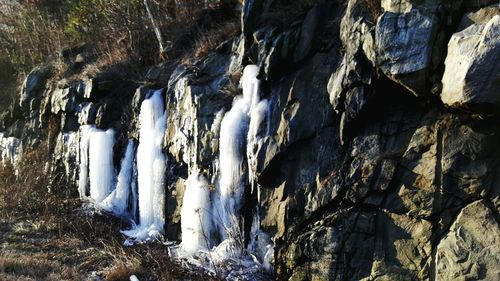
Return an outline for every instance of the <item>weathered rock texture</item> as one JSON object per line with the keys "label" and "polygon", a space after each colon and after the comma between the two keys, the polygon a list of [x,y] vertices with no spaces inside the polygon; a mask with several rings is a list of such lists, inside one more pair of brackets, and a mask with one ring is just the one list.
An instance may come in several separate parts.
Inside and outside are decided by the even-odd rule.
{"label": "weathered rock texture", "polygon": [[500,263],[500,249],[498,246],[500,238],[500,230],[494,211],[490,209],[488,201],[481,200],[470,204],[462,210],[448,232],[437,247],[435,264],[436,270],[436,280],[496,280],[500,278],[500,270],[497,265]]}
{"label": "weathered rock texture", "polygon": [[443,79],[443,88],[441,96],[444,103],[450,106],[457,107],[471,105],[488,105],[498,107],[500,104],[500,96],[498,94],[500,87],[500,36],[500,8],[494,9],[496,15],[489,13],[485,13],[476,17],[473,14],[467,17],[475,22],[458,33],[453,34],[448,45],[448,55],[445,63],[446,67]]}
{"label": "weathered rock texture", "polygon": [[[257,157],[255,167],[242,167],[256,171],[258,192],[248,190],[243,216],[247,227],[255,207],[260,206],[260,226],[275,242],[274,268],[278,280],[499,280],[500,148],[499,111],[500,100],[499,89],[499,10],[497,1],[446,1],[382,0],[379,7],[370,5],[378,1],[306,1],[298,15],[277,26],[269,17],[295,5],[292,1],[246,0],[243,4],[242,34],[218,47],[217,51],[190,67],[173,64],[155,67],[148,76],[151,81],[169,81],[163,84],[168,120],[163,146],[168,155],[166,213],[166,234],[169,239],[179,239],[181,206],[189,167],[197,166],[207,178],[217,177],[216,160],[218,155],[220,123],[238,91],[234,77],[250,62],[259,64],[262,82],[261,97],[270,101],[271,110],[266,119],[265,138],[253,151]],[[53,161],[61,167],[78,153],[64,147],[81,125],[90,124],[117,130],[116,166],[127,138],[137,139],[139,104],[152,93],[150,88],[141,87],[135,91],[132,83],[106,75],[69,83],[47,82],[48,72],[37,68],[28,76],[20,99],[2,122],[3,138],[15,137],[32,144],[46,135],[53,149],[64,156]],[[468,108],[460,112],[449,107]]]}

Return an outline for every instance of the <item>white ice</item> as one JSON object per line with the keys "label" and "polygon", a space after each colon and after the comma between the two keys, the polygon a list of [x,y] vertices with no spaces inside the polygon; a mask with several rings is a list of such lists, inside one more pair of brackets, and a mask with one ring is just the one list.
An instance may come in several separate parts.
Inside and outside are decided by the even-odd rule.
{"label": "white ice", "polygon": [[[14,137],[4,137],[4,133],[0,133],[0,154],[3,164],[5,165],[9,163],[13,165],[14,169],[21,158],[22,152],[22,144],[21,140]],[[16,171],[17,174],[17,168]]]}
{"label": "white ice", "polygon": [[98,129],[91,130],[88,150],[89,154],[89,167],[90,189],[90,197],[97,202],[103,201],[110,193],[114,185],[115,173],[113,162],[114,130],[110,129],[106,131]]}
{"label": "white ice", "polygon": [[248,65],[244,70],[240,85],[243,91],[243,96],[236,98],[230,111],[226,113],[221,123],[221,127],[219,139],[219,165],[220,175],[215,202],[214,211],[220,235],[222,239],[226,239],[231,236],[238,241],[238,236],[242,235],[239,226],[240,222],[238,213],[243,203],[243,198],[247,181],[246,170],[247,158],[246,149],[249,140],[253,143],[257,136],[259,130],[259,126],[262,124],[268,109],[268,104],[265,100],[259,103],[260,99],[260,81],[257,77],[259,69],[256,65]]}
{"label": "white ice", "polygon": [[212,221],[210,206],[211,206],[209,185],[207,179],[197,171],[194,171],[189,177],[186,183],[186,189],[184,193],[183,202],[181,213],[181,223],[182,237],[181,250],[188,255],[192,255],[201,250],[206,250],[210,249],[211,243]]}
{"label": "white ice", "polygon": [[102,208],[113,213],[118,216],[123,216],[127,215],[127,210],[128,206],[132,204],[131,199],[130,201],[132,183],[135,182],[133,170],[134,162],[134,158],[135,146],[133,141],[129,140],[124,156],[121,162],[121,166],[117,181],[116,189],[112,191],[110,195],[100,204]]}
{"label": "white ice", "polygon": [[[249,182],[252,188],[252,192],[254,191],[255,187],[257,169],[258,157],[257,153],[263,145],[265,138],[269,133],[269,123],[270,105],[268,101],[264,99],[258,103],[251,109],[250,116],[250,120],[249,131],[247,137],[247,156],[248,166]],[[256,197],[260,198],[260,194]]]}
{"label": "white ice", "polygon": [[[261,231],[260,226],[259,209],[256,210],[250,235],[250,242],[247,249],[245,245],[245,238],[241,228],[242,222],[241,209],[244,203],[245,190],[250,181],[252,187],[256,177],[257,153],[264,143],[269,133],[270,102],[260,99],[260,82],[257,78],[258,66],[250,65],[245,68],[240,84],[243,90],[243,95],[235,98],[232,107],[225,115],[223,109],[216,114],[211,130],[213,134],[218,139],[211,142],[212,148],[219,148],[219,157],[213,163],[213,171],[214,177],[211,182],[215,185],[215,192],[210,192],[208,180],[200,175],[196,165],[189,167],[189,176],[186,185],[181,212],[182,243],[178,246],[169,249],[172,256],[187,259],[188,263],[204,267],[216,273],[222,268],[231,268],[244,275],[253,271],[272,270],[272,260],[274,256],[273,244],[268,235]],[[231,269],[227,280],[235,277]]]}
{"label": "white ice", "polygon": [[217,193],[219,197],[216,203],[214,214],[218,227],[220,235],[224,239],[228,238],[229,231],[234,234],[239,233],[237,222],[235,225],[234,218],[241,205],[245,189],[244,166],[244,161],[246,141],[249,119],[248,113],[249,109],[249,105],[245,99],[237,98],[229,112],[227,112],[222,121],[219,142],[219,163],[220,175]]}
{"label": "white ice", "polygon": [[146,240],[152,238],[157,238],[163,234],[164,222],[165,181],[166,159],[162,150],[162,143],[166,125],[166,116],[164,110],[162,91],[158,89],[150,98],[143,101],[141,106],[140,117],[140,132],[139,143],[137,151],[138,185],[139,219],[139,225],[132,229],[127,231],[123,231],[124,234],[138,240]]}

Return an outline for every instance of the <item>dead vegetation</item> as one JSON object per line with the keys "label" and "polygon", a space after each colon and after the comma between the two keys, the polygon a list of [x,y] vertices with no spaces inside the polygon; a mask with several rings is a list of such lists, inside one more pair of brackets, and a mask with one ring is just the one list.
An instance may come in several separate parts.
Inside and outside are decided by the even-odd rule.
{"label": "dead vegetation", "polygon": [[[97,276],[107,280],[128,280],[133,273],[141,280],[194,280],[209,279],[205,273],[193,272],[183,268],[176,262],[169,259],[168,249],[160,243],[156,243],[126,247],[122,245],[124,239],[119,231],[128,227],[128,223],[105,214],[82,209],[82,201],[78,199],[65,198],[62,194],[48,193],[49,181],[44,168],[48,160],[48,152],[41,146],[25,152],[18,168],[19,172],[17,177],[12,167],[0,165],[0,280],[94,280]],[[51,190],[61,190],[61,186]]]}
{"label": "dead vegetation", "polygon": [[[238,17],[235,7],[237,0],[229,0],[211,1],[210,5],[203,1],[193,0],[171,1],[114,0],[35,0],[15,2],[0,1],[0,59],[7,59],[17,74],[22,75],[38,64],[50,62],[54,64],[57,76],[67,77],[83,71],[119,70],[122,74],[134,79],[142,79],[146,68],[157,63],[180,58],[187,52],[200,56],[215,47],[222,37],[227,38],[233,34],[235,21]],[[163,50],[159,49],[155,26],[161,32]],[[149,14],[144,3],[148,3]],[[88,69],[84,68],[89,65],[93,65]],[[222,32],[229,32],[225,36]]]}
{"label": "dead vegetation", "polygon": [[227,40],[237,35],[240,30],[240,23],[237,18],[233,18],[233,20],[220,24],[208,30],[199,30],[192,48],[183,56],[182,63],[188,66],[192,65],[195,61],[201,59],[205,57],[212,51],[213,51],[220,45]]}

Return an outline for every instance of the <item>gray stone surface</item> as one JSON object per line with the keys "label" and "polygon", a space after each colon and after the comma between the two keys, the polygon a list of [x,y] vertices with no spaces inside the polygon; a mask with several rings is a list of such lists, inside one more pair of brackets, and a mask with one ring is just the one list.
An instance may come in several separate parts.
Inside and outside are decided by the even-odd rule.
{"label": "gray stone surface", "polygon": [[[443,87],[441,98],[446,105],[454,107],[473,106],[500,106],[500,96],[498,92],[500,85],[500,15],[497,14],[485,23],[480,23],[480,21],[453,35],[448,45],[448,54],[445,63],[446,66],[442,81]],[[486,17],[492,14],[485,14]]]}
{"label": "gray stone surface", "polygon": [[377,59],[378,65],[382,71],[388,75],[406,74],[422,70],[429,66],[432,50],[431,45],[437,22],[433,16],[426,16],[419,11],[414,9],[407,13],[400,14],[387,12],[382,15],[377,22],[375,42],[377,54]]}
{"label": "gray stone surface", "polygon": [[490,208],[488,202],[484,200],[479,200],[463,208],[448,232],[443,238],[437,246],[435,262],[436,274],[435,280],[439,281],[450,280],[499,280],[500,278],[500,240],[500,228],[494,213]]}

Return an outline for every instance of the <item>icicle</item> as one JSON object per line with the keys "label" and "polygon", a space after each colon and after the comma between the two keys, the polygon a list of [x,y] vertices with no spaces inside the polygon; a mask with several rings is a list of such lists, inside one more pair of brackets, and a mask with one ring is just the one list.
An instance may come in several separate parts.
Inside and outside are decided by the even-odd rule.
{"label": "icicle", "polygon": [[273,270],[272,264],[274,260],[274,246],[270,244],[266,246],[267,250],[264,256],[263,262],[262,266],[263,264],[264,269],[268,271],[268,272],[272,272]]}
{"label": "icicle", "polygon": [[[249,182],[252,188],[252,192],[254,192],[256,179],[258,155],[256,154],[263,144],[264,138],[266,136],[269,134],[269,126],[265,126],[266,130],[264,133],[260,132],[264,126],[263,125],[266,120],[266,118],[269,119],[270,106],[268,100],[261,100],[257,105],[252,108],[250,115],[250,120],[249,130],[247,138],[247,155],[249,171]],[[260,198],[260,193],[257,197]],[[267,121],[268,125],[270,123]]]}
{"label": "icicle", "polygon": [[234,234],[239,232],[237,223],[235,224],[235,219],[237,211],[239,210],[244,193],[245,182],[244,175],[244,154],[249,121],[248,114],[249,107],[245,99],[237,99],[230,110],[225,116],[221,124],[221,129],[219,141],[219,148],[220,154],[219,158],[220,170],[220,176],[218,188],[219,202],[215,213],[221,221],[219,225],[219,230],[221,235],[224,239],[228,237],[228,230]]}
{"label": "icicle", "polygon": [[11,164],[15,168],[15,172],[17,176],[18,171],[16,167],[21,158],[22,154],[22,141],[14,137],[4,137],[4,133],[0,133],[0,155],[3,165]]}
{"label": "icicle", "polygon": [[164,222],[164,205],[165,189],[164,184],[166,167],[165,163],[166,159],[162,151],[162,145],[163,137],[166,125],[166,117],[163,103],[162,90],[155,91],[151,98],[144,100],[141,106],[140,117],[140,134],[139,145],[137,151],[138,185],[139,224],[136,228],[122,232],[127,236],[135,238],[138,240],[145,240],[149,238],[161,236],[163,232]]}
{"label": "icicle", "polygon": [[189,255],[193,255],[200,250],[209,250],[211,243],[212,221],[210,209],[210,194],[208,182],[204,176],[200,175],[198,171],[194,171],[189,177],[186,183],[186,189],[184,193],[183,202],[181,213],[181,219],[182,239],[181,248],[183,252]]}
{"label": "icicle", "polygon": [[247,154],[245,152],[249,143],[254,144],[257,140],[259,128],[265,119],[269,106],[267,101],[260,102],[260,81],[256,78],[259,70],[258,67],[254,65],[249,65],[244,70],[240,84],[243,90],[243,96],[235,99],[232,108],[224,117],[221,123],[221,127],[219,139],[219,152],[220,176],[217,191],[219,196],[216,201],[214,214],[217,220],[222,221],[218,225],[220,234],[223,239],[230,239],[242,245],[243,237],[239,227],[240,223],[239,214],[238,214],[243,202],[246,183],[245,156],[251,155],[251,162],[255,162],[253,153]]}
{"label": "icicle", "polygon": [[95,129],[91,131],[91,134],[89,144],[89,166],[90,188],[90,196],[97,202],[103,201],[110,193],[114,183],[115,173],[113,162],[114,130],[110,129],[106,131]]}
{"label": "icicle", "polygon": [[271,263],[274,257],[274,244],[268,235],[260,229],[260,222],[259,209],[260,208],[256,207],[253,218],[252,225],[250,233],[250,242],[248,246],[249,252],[256,256],[259,262],[261,262],[264,268],[269,271],[272,269]]}
{"label": "icicle", "polygon": [[244,70],[242,77],[240,81],[240,85],[243,90],[243,97],[248,105],[252,107],[258,103],[260,99],[260,85],[261,83],[257,76],[259,72],[259,67],[255,65],[247,65]]}
{"label": "icicle", "polygon": [[[219,158],[220,164],[220,172],[219,189],[220,201],[217,214],[220,214],[223,224],[223,228],[221,234],[223,238],[227,238],[226,232],[230,228],[234,228],[235,224],[233,220],[237,217],[237,212],[241,205],[243,197],[245,184],[244,171],[244,152],[248,144],[254,145],[256,141],[259,128],[264,120],[269,107],[268,101],[260,101],[260,80],[256,79],[259,69],[256,65],[248,65],[244,70],[240,85],[243,90],[243,97],[236,99],[231,109],[224,117],[221,124],[221,130],[219,140],[220,154]],[[249,164],[252,165],[256,161],[253,152],[253,147],[249,146],[252,150],[247,152],[247,156],[250,155]],[[253,183],[253,172],[249,175]]]}
{"label": "icicle", "polygon": [[121,162],[121,166],[116,188],[102,203],[101,206],[105,209],[119,216],[124,216],[129,205],[129,200],[131,193],[131,186],[134,181],[133,174],[133,169],[135,146],[132,140],[129,140],[126,150],[125,155]]}
{"label": "icicle", "polygon": [[[219,147],[219,158],[213,161],[214,174],[219,175],[216,184],[216,193],[212,195],[211,203],[207,180],[199,175],[197,170],[190,169],[190,175],[187,181],[187,186],[184,196],[181,214],[182,232],[182,239],[180,255],[186,254],[191,255],[196,254],[200,263],[211,268],[219,264],[237,260],[242,267],[254,267],[272,270],[271,264],[274,254],[273,243],[267,234],[260,230],[260,220],[258,207],[256,209],[250,235],[250,244],[245,249],[245,241],[241,228],[241,208],[244,203],[244,196],[248,177],[252,187],[256,180],[257,164],[257,154],[262,147],[269,132],[270,105],[267,100],[260,100],[260,82],[257,78],[258,66],[250,65],[245,68],[240,84],[243,90],[243,96],[235,98],[232,108],[222,117],[223,111],[217,113],[211,132],[220,130],[219,134],[214,134],[219,140],[212,143],[212,148]],[[207,250],[208,246],[216,244],[217,239],[213,235],[212,228],[218,231],[221,242],[211,250]],[[210,208],[212,212],[206,211]]]}
{"label": "icicle", "polygon": [[74,165],[78,162],[78,155],[79,145],[78,136],[76,132],[69,132],[65,133],[61,133],[56,146],[56,153],[55,157],[60,157],[64,165],[66,177],[72,181],[72,182],[76,182],[76,170]]}

